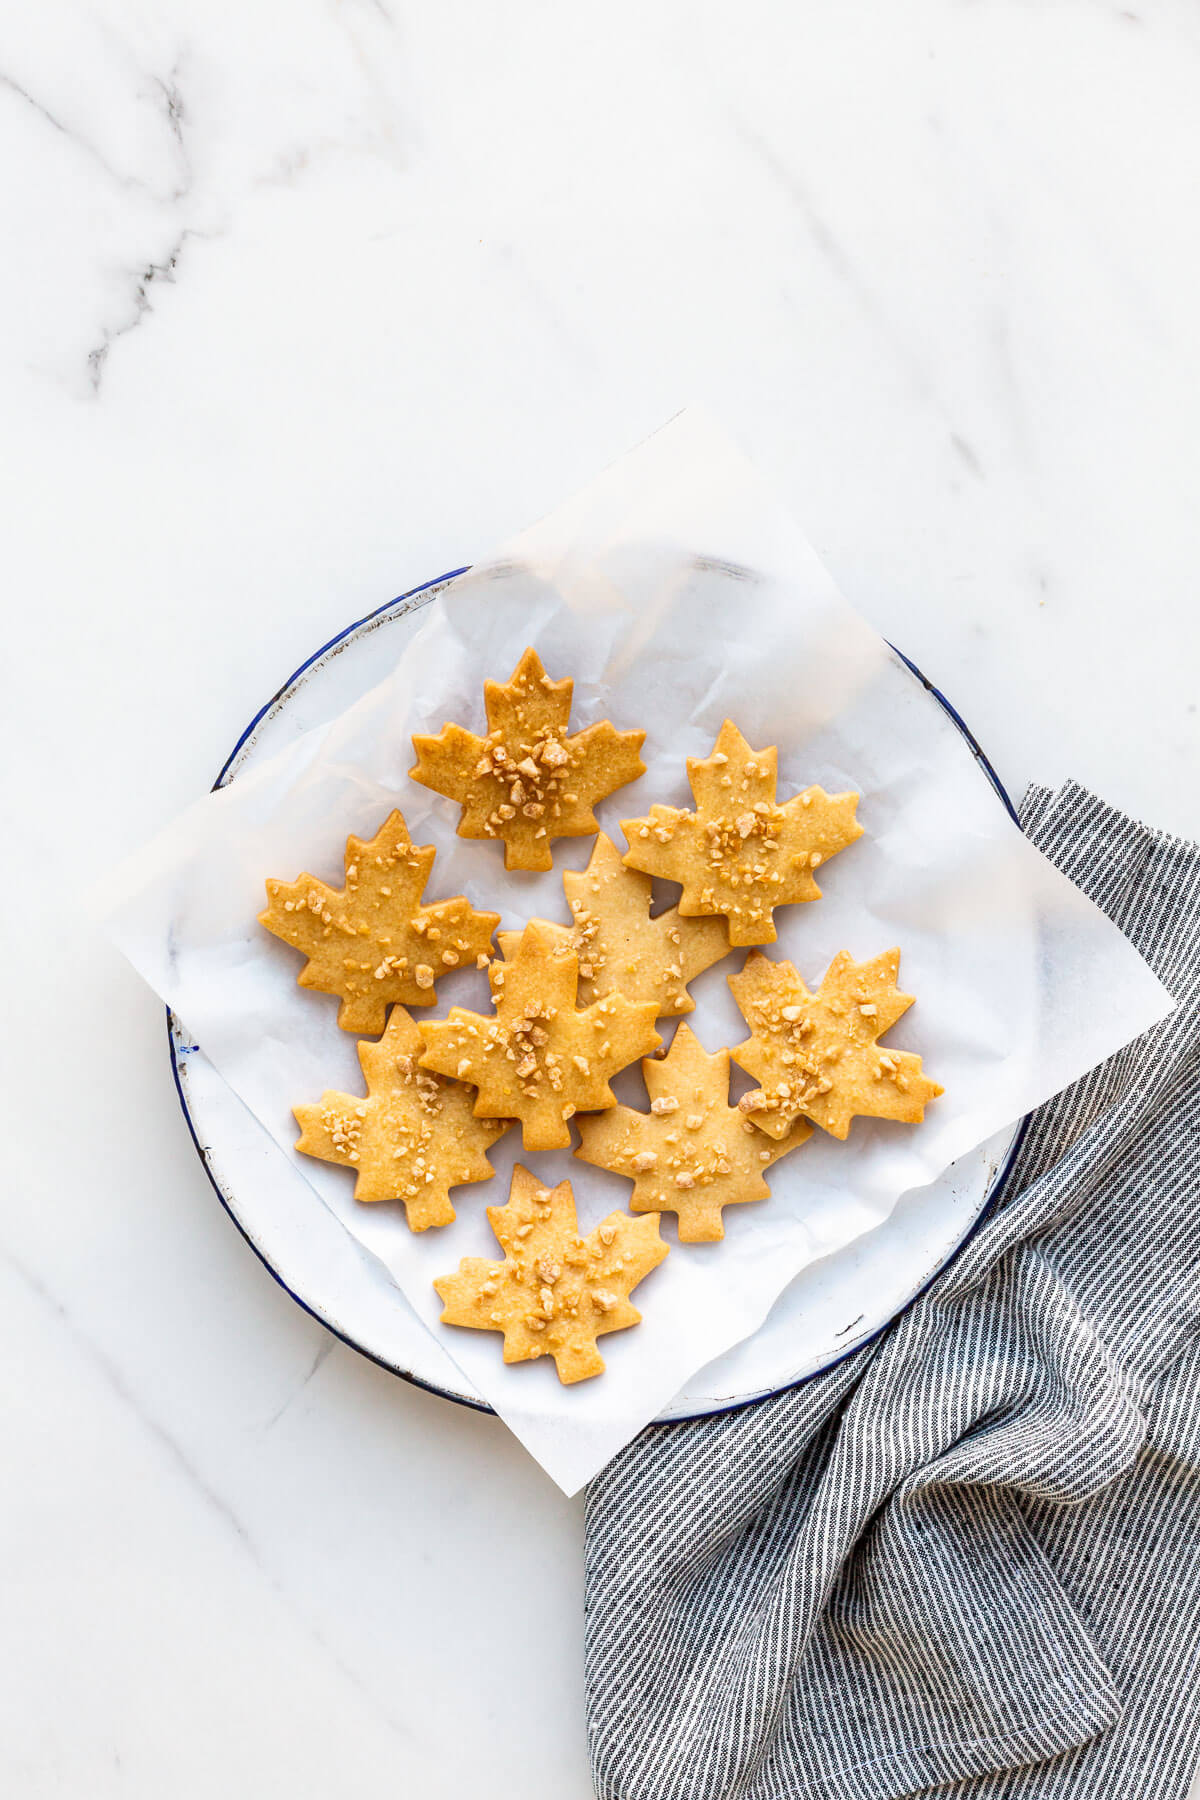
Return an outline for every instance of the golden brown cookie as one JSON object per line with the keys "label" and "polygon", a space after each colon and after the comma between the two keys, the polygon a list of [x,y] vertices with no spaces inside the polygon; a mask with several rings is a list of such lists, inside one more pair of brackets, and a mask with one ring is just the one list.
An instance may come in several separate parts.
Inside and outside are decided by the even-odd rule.
{"label": "golden brown cookie", "polygon": [[[690,1013],[694,1005],[686,984],[729,952],[730,946],[725,922],[719,918],[686,919],[674,908],[651,918],[652,881],[625,866],[621,854],[606,835],[598,836],[586,871],[564,871],[563,884],[574,919],[573,927],[559,927],[565,943],[577,953],[580,967],[580,997],[583,1005],[614,992],[638,1002],[654,1002],[659,1017]],[[497,939],[504,957],[512,954],[520,934],[500,932]]]}
{"label": "golden brown cookie", "polygon": [[685,917],[725,915],[732,946],[774,942],[777,935],[772,915],[774,906],[816,900],[821,892],[812,871],[863,833],[855,818],[857,793],[829,795],[815,785],[782,804],[777,802],[777,749],[753,751],[733,722],[725,720],[710,758],[686,760],[697,812],[660,805],[652,806],[649,817],[621,822],[629,847],[624,859],[629,867],[682,884],[678,911]]}
{"label": "golden brown cookie", "polygon": [[774,1139],[782,1136],[804,1115],[836,1138],[845,1139],[854,1116],[870,1116],[910,1123],[923,1121],[925,1105],[945,1090],[923,1074],[920,1055],[879,1047],[877,1042],[913,1004],[913,997],[896,990],[900,952],[895,948],[859,965],[844,950],[833,959],[818,991],[813,995],[790,962],[775,962],[754,951],[740,972],[729,976],[729,985],[753,1035],[730,1053],[762,1085],[738,1102],[743,1114]]}
{"label": "golden brown cookie", "polygon": [[389,1005],[428,1006],[435,1002],[435,983],[454,968],[476,965],[487,953],[500,914],[475,911],[462,896],[422,906],[420,900],[436,855],[434,847],[414,847],[401,812],[395,810],[372,840],[347,839],[344,889],[337,890],[305,872],[294,882],[267,880],[268,906],[258,919],[270,932],[304,953],[308,960],[298,977],[299,985],[342,997],[338,1023],[344,1030],[373,1035],[383,1031]]}
{"label": "golden brown cookie", "polygon": [[362,1202],[403,1201],[409,1226],[415,1232],[449,1223],[457,1216],[448,1192],[453,1186],[487,1180],[494,1172],[485,1152],[507,1128],[508,1121],[481,1121],[473,1116],[474,1093],[462,1084],[420,1069],[416,1061],[423,1047],[422,1031],[402,1006],[394,1006],[379,1042],[359,1041],[358,1054],[368,1092],[363,1098],[327,1090],[318,1102],[293,1108],[302,1133],[295,1147],[306,1155],[356,1170],[355,1199]]}
{"label": "golden brown cookie", "polygon": [[567,1180],[548,1190],[519,1164],[514,1168],[508,1205],[488,1208],[489,1222],[506,1255],[503,1261],[463,1258],[457,1272],[434,1280],[434,1285],[444,1304],[443,1323],[504,1333],[503,1359],[506,1364],[552,1355],[560,1380],[566,1385],[600,1374],[605,1366],[595,1341],[600,1335],[638,1324],[642,1316],[627,1298],[634,1287],[667,1256],[669,1247],[660,1238],[657,1218],[637,1220],[616,1211],[585,1238],[579,1237],[572,1188]]}
{"label": "golden brown cookie", "polygon": [[616,1103],[608,1082],[613,1075],[659,1043],[653,1003],[636,1004],[615,994],[577,1011],[578,962],[572,951],[564,952],[559,935],[564,929],[533,920],[525,929],[513,960],[493,963],[488,971],[495,1013],[490,1018],[455,1007],[444,1021],[429,1021],[423,1028],[426,1046],[421,1065],[477,1086],[476,1117],[520,1119],[525,1150],[537,1151],[568,1146],[572,1140],[568,1122],[576,1113],[604,1109]]}
{"label": "golden brown cookie", "polygon": [[722,1207],[769,1197],[770,1190],[764,1176],[767,1167],[806,1141],[812,1129],[805,1121],[794,1126],[779,1142],[772,1142],[755,1130],[741,1110],[729,1104],[729,1051],[708,1054],[686,1024],[679,1025],[666,1059],[647,1058],[641,1065],[651,1105],[647,1114],[623,1106],[580,1121],[581,1143],[575,1154],[584,1161],[627,1177],[635,1183],[630,1206],[634,1213],[676,1212],[681,1242],[717,1241],[724,1237]]}
{"label": "golden brown cookie", "polygon": [[488,734],[485,739],[456,724],[446,724],[438,736],[413,736],[418,762],[410,772],[413,779],[459,803],[463,811],[457,833],[467,838],[494,838],[503,842],[508,869],[547,870],[552,867],[551,843],[554,838],[590,835],[598,829],[593,805],[645,772],[639,753],[645,731],[618,732],[607,720],[568,736],[573,680],[550,681],[535,650],[527,647],[508,683],[484,682]]}

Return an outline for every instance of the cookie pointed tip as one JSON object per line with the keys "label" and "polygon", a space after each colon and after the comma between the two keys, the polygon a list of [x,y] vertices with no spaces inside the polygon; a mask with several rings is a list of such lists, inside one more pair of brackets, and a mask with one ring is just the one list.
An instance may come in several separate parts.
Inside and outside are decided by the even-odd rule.
{"label": "cookie pointed tip", "polygon": [[528,644],[519,658],[510,678],[510,682],[525,678],[540,680],[546,673],[543,663],[535,647]]}
{"label": "cookie pointed tip", "polygon": [[714,744],[714,754],[719,752],[729,755],[736,751],[744,750],[747,754],[751,754],[751,746],[734,720],[727,716],[723,721]]}
{"label": "cookie pointed tip", "polygon": [[678,1049],[685,1049],[698,1044],[699,1040],[691,1026],[685,1021],[681,1021],[673,1034],[671,1046],[671,1055]]}

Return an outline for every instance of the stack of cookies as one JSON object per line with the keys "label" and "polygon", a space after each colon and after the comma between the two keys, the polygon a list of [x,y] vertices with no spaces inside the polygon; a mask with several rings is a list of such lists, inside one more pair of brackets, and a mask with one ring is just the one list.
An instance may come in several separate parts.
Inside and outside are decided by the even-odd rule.
{"label": "stack of cookies", "polygon": [[[508,869],[550,871],[554,838],[596,836],[587,870],[563,874],[571,924],[532,920],[521,933],[499,930],[500,914],[475,910],[463,896],[422,903],[436,851],[412,844],[401,812],[393,811],[372,839],[348,838],[340,890],[304,873],[292,882],[269,880],[261,924],[305,955],[299,984],[339,998],[339,1026],[358,1035],[365,1096],[329,1092],[297,1108],[300,1152],[353,1170],[358,1201],[400,1203],[414,1232],[453,1223],[452,1189],[493,1177],[488,1148],[516,1124],[528,1154],[562,1148],[631,1182],[630,1204],[581,1238],[569,1181],[549,1189],[518,1165],[506,1204],[487,1208],[504,1259],[469,1258],[436,1283],[446,1325],[501,1332],[505,1363],[551,1356],[564,1384],[601,1373],[597,1338],[640,1321],[629,1293],[668,1253],[658,1215],[674,1213],[680,1244],[720,1242],[724,1207],[768,1198],[767,1170],[806,1143],[816,1127],[844,1141],[856,1115],[917,1124],[941,1088],[923,1074],[919,1056],[878,1044],[913,1001],[897,989],[899,950],[860,963],[840,952],[814,992],[790,963],[767,958],[758,947],[776,941],[775,908],[820,899],[816,870],[860,836],[856,793],[830,795],[815,786],[779,801],[776,749],[755,750],[727,719],[709,757],[687,760],[695,811],[659,805],[623,823],[624,853],[600,832],[593,807],[642,773],[643,732],[601,722],[571,735],[572,679],[551,680],[531,647],[506,683],[485,682],[486,736],[450,723],[436,736],[416,736],[412,778],[460,805],[459,835],[498,840]],[[709,1053],[682,1022],[665,1049],[657,1025],[693,1010],[689,982],[740,949],[749,952],[727,979],[750,1033],[743,1043]],[[416,1021],[408,1009],[435,1005],[438,983],[464,968],[487,969],[493,1005],[486,1015],[451,1006],[445,1018]],[[640,1058],[646,1108],[617,1105],[610,1080]],[[653,877],[679,884],[677,904],[652,916]],[[731,1057],[760,1084],[733,1104],[729,1092]]]}

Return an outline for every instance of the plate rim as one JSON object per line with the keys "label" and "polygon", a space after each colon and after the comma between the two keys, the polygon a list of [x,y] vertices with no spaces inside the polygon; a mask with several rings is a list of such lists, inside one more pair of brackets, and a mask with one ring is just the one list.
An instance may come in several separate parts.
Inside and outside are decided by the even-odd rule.
{"label": "plate rim", "polygon": [[[171,1072],[176,1094],[194,1150],[220,1204],[260,1263],[294,1303],[346,1346],[379,1367],[418,1388],[460,1406],[494,1416],[495,1409],[485,1400],[451,1390],[393,1362],[360,1342],[294,1290],[239,1217],[214,1170],[196,1128],[182,1079],[183,1057],[176,1047],[186,1036],[170,1005],[165,1010]],[[651,1422],[650,1428],[678,1424],[739,1411],[770,1396],[789,1392],[817,1379],[877,1342],[927,1291],[972,1241],[1000,1200],[1030,1128],[1032,1113],[1017,1120],[1012,1138],[977,1213],[958,1240],[905,1301],[874,1332],[798,1378],[730,1400]],[[472,567],[468,563],[409,589],[348,624],[304,659],[255,712],[221,765],[210,791],[217,791],[235,777],[235,764],[263,721],[288,700],[300,679],[312,668],[366,626],[410,602],[456,579]],[[1019,814],[993,765],[960,713],[917,664],[890,640],[884,642],[948,715],[1015,825],[1020,829]]]}

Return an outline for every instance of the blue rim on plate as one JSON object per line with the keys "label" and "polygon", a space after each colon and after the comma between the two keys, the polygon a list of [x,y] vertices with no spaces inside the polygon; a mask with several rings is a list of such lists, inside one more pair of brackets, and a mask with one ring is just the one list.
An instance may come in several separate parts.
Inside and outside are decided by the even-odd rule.
{"label": "blue rim on plate", "polygon": [[[168,1006],[166,1019],[173,1083],[191,1140],[214,1193],[241,1236],[275,1281],[303,1311],[356,1353],[413,1385],[456,1404],[484,1413],[495,1412],[487,1402],[449,1390],[376,1354],[335,1325],[294,1291],[243,1226],[215,1175],[194,1123],[181,1078],[175,1038],[180,1023]],[[214,791],[228,783],[236,759],[263,720],[286,699],[308,670],[365,626],[384,617],[421,594],[440,587],[468,571],[468,564],[410,589],[354,621],[308,656],[257,711],[234,744],[212,785]],[[1032,1115],[1026,1115],[1019,1124],[977,1216],[956,1245],[901,1307],[877,1331],[809,1373],[772,1391],[780,1393],[813,1380],[878,1340],[920,1298],[974,1238],[999,1201],[1028,1132]],[[1020,826],[1019,816],[994,767],[958,711],[909,657],[889,642],[889,647],[948,715],[1015,825]],[[680,1423],[690,1417],[709,1417],[738,1410],[767,1396],[756,1394],[662,1423]]]}

